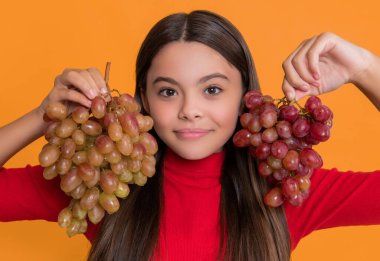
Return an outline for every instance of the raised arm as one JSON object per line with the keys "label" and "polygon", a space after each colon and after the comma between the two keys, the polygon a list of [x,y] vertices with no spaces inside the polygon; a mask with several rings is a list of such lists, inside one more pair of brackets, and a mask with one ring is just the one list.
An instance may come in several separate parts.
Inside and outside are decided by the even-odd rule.
{"label": "raised arm", "polygon": [[317,95],[334,90],[347,83],[353,83],[361,90],[376,107],[380,111],[380,58],[367,50],[351,43],[332,33],[323,33],[319,35],[303,41],[299,47],[294,51],[290,55],[283,63],[283,67],[285,75],[282,88],[287,98],[298,100],[307,95]]}
{"label": "raised arm", "polygon": [[70,112],[75,104],[80,104],[87,107],[90,107],[92,99],[101,92],[107,92],[106,86],[101,74],[96,68],[90,68],[86,70],[72,69],[65,69],[62,74],[56,77],[53,88],[47,96],[38,107],[27,113],[18,119],[0,128],[0,166],[2,166],[16,153],[27,145],[43,135],[47,123],[44,122],[43,117],[46,106],[49,102],[60,101],[64,102],[68,107]]}

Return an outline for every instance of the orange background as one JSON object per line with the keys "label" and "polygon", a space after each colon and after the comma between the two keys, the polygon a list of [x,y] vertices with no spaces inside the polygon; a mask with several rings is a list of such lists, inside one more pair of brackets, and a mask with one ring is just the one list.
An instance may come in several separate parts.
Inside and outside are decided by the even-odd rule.
{"label": "orange background", "polygon": [[[375,0],[348,1],[344,0],[295,1],[245,1],[241,0],[221,1],[209,1],[141,0],[135,4],[125,1],[73,0],[59,1],[36,0],[32,1],[4,1],[0,10],[0,58],[1,91],[0,100],[0,125],[3,125],[37,106],[52,87],[55,76],[68,67],[84,68],[95,66],[103,71],[106,61],[112,61],[110,85],[124,92],[132,92],[134,84],[134,64],[139,47],[146,34],[156,21],[170,13],[198,9],[212,10],[226,17],[241,30],[251,49],[257,68],[263,92],[278,98],[282,97],[281,88],[282,72],[281,63],[302,40],[324,31],[332,31],[380,55],[379,16],[380,4]],[[354,170],[369,171],[379,168],[379,152],[380,142],[378,138],[380,127],[379,114],[373,105],[351,84],[334,92],[323,95],[322,100],[334,111],[335,119],[331,140],[316,147],[324,159],[324,168],[337,167],[342,170]],[[43,221],[0,223],[0,260],[85,260],[90,244],[80,235],[70,239],[57,224]],[[338,228],[315,232],[301,241],[293,256],[293,260],[379,260],[380,226]],[[28,163],[38,164],[37,156],[44,142],[41,138],[6,163],[6,167],[23,166]]]}

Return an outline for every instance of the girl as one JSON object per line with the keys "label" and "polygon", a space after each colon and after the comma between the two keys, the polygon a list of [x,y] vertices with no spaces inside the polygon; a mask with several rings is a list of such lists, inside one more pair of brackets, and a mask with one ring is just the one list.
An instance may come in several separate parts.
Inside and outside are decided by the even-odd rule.
{"label": "girl", "polygon": [[[336,226],[380,223],[380,204],[377,200],[376,188],[380,185],[380,172],[361,174],[319,169],[314,171],[310,196],[299,209],[286,204],[279,208],[267,208],[263,202],[263,194],[269,189],[266,181],[258,175],[256,160],[249,156],[246,149],[238,149],[233,146],[231,136],[240,127],[238,118],[242,111],[242,96],[246,91],[259,88],[253,61],[245,41],[235,27],[224,18],[206,11],[195,11],[189,14],[175,14],[162,19],[152,28],[142,45],[137,58],[135,98],[141,103],[144,112],[154,119],[154,134],[159,143],[156,174],[145,186],[133,188],[117,213],[107,216],[101,225],[89,227],[86,236],[94,242],[88,259],[96,260],[289,260],[291,251],[301,238],[314,230]],[[380,109],[379,77],[380,60],[368,51],[351,44],[331,33],[325,33],[303,42],[283,64],[285,75],[282,89],[289,99],[299,99],[308,95],[316,95],[331,91],[348,82],[354,83]],[[29,143],[42,135],[45,124],[42,119],[47,102],[67,101],[70,108],[77,103],[87,106],[96,95],[105,91],[105,84],[98,70],[92,68],[86,70],[68,69],[56,78],[53,89],[38,108],[0,130],[0,161],[3,165],[12,155]],[[27,205],[21,197],[0,204],[0,220],[35,219],[56,220],[58,212],[68,204],[68,198],[59,189],[59,180],[45,181],[42,177],[42,167],[29,167],[18,169],[1,169],[0,194],[16,187],[28,195]],[[29,132],[22,131],[28,125]]]}

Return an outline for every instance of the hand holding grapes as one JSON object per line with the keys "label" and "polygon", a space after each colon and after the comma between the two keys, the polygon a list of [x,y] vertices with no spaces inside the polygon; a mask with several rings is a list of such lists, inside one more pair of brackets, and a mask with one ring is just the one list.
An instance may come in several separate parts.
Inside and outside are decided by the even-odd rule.
{"label": "hand holding grapes", "polygon": [[[73,109],[75,104],[80,104],[88,107],[92,104],[90,100],[100,93],[104,93],[105,82],[97,69],[91,68],[86,70],[71,69],[67,69],[55,79],[54,87],[40,105],[35,108],[18,119],[0,128],[0,156],[0,166],[2,166],[16,153],[29,144],[43,135],[47,124],[43,119],[48,103],[52,104],[58,102],[64,102],[68,107],[70,113]],[[67,106],[61,106],[61,109],[67,110]]]}
{"label": "hand holding grapes", "polygon": [[344,84],[349,82],[361,85],[362,77],[369,70],[372,65],[374,57],[370,52],[345,40],[334,34],[330,33],[324,33],[306,40],[284,61],[283,66],[285,75],[282,88],[286,96],[289,100],[298,100],[305,96],[312,95],[317,95],[335,90]]}
{"label": "hand holding grapes", "polygon": [[91,100],[95,98],[98,95],[107,93],[107,88],[102,76],[98,69],[94,68],[89,68],[87,69],[66,69],[59,75],[55,79],[54,86],[50,92],[40,105],[39,109],[44,113],[46,112],[46,107],[50,104],[57,102],[63,102],[68,105],[68,111],[71,112],[77,104],[87,107],[91,107]]}

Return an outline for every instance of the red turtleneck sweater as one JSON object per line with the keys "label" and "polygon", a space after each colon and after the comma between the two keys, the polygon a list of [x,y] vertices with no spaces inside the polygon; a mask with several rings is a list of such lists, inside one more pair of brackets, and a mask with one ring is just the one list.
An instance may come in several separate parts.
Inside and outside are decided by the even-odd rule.
{"label": "red turtleneck sweater", "polygon": [[[160,229],[158,247],[161,259],[170,260],[215,260],[218,254],[220,234],[219,227],[219,207],[221,186],[219,182],[224,153],[220,152],[200,160],[191,161],[183,159],[170,151],[166,155],[164,165],[164,209],[160,223]],[[329,170],[319,169],[314,171],[310,196],[301,207],[296,208],[287,204],[284,207],[291,237],[292,249],[294,249],[301,238],[315,230],[339,226],[380,224],[380,171],[369,173],[340,172],[335,169]],[[66,206],[70,199],[59,189],[59,178],[47,182],[42,175],[42,167],[38,166],[21,168],[9,169],[0,168],[0,221],[30,220],[39,219],[51,221],[56,221],[59,211]],[[91,241],[95,237],[97,227],[91,224],[86,235]]]}

